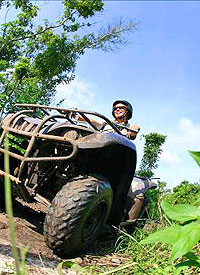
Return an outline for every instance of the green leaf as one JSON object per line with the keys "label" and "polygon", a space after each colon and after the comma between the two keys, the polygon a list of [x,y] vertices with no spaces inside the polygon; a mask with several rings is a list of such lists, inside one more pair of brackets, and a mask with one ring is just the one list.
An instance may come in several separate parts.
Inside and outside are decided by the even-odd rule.
{"label": "green leaf", "polygon": [[193,266],[200,267],[200,263],[198,261],[192,260],[187,260],[189,261],[184,261],[176,265],[176,267],[191,266]]}
{"label": "green leaf", "polygon": [[194,151],[192,151],[188,150],[188,151],[192,157],[196,162],[200,167],[200,152]]}
{"label": "green leaf", "polygon": [[187,271],[188,269],[188,267],[184,266],[180,266],[182,267],[178,267],[173,273],[173,275],[178,275],[183,271]]}
{"label": "green leaf", "polygon": [[62,262],[58,264],[56,269],[57,269],[58,274],[60,275],[64,274],[62,273],[62,269],[63,267],[71,269],[77,272],[78,273],[82,271],[84,271],[84,269],[79,265],[75,262],[73,261],[68,260],[63,262]]}
{"label": "green leaf", "polygon": [[166,202],[161,202],[161,206],[166,215],[171,219],[176,220],[182,222],[184,222],[197,219],[200,215],[200,209],[197,208],[197,207],[187,204],[180,204],[173,206]]}
{"label": "green leaf", "polygon": [[198,198],[194,203],[197,207],[199,210],[200,206],[200,198]]}
{"label": "green leaf", "polygon": [[198,223],[193,222],[191,223],[190,223],[181,227],[181,230],[179,235],[172,248],[172,254],[171,259],[172,261],[184,255],[189,252],[192,248],[192,247],[196,245],[200,239],[200,224]]}
{"label": "green leaf", "polygon": [[188,252],[188,253],[184,255],[187,259],[192,260],[200,260],[200,258],[199,257],[195,255],[193,251],[192,251]]}
{"label": "green leaf", "polygon": [[158,243],[166,243],[172,245],[176,242],[179,237],[181,230],[181,226],[176,224],[168,228],[154,233],[150,235],[145,239],[140,242],[141,244]]}

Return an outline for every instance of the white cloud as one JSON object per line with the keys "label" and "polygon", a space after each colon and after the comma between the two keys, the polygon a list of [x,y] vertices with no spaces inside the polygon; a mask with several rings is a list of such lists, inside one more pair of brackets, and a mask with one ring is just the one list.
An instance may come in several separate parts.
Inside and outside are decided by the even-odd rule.
{"label": "white cloud", "polygon": [[190,119],[183,117],[175,126],[173,132],[168,133],[166,141],[163,147],[163,151],[161,156],[158,169],[154,172],[163,180],[167,182],[170,188],[178,184],[184,180],[188,180],[191,182],[198,182],[200,178],[199,175],[199,168],[194,161],[190,156],[187,150],[200,150],[200,124],[196,124]]}
{"label": "white cloud", "polygon": [[178,123],[176,126],[176,128],[173,133],[167,135],[167,138],[165,143],[163,147],[163,151],[161,155],[161,161],[167,162],[173,164],[179,163],[179,164],[185,160],[182,159],[183,155],[187,155],[187,150],[200,150],[200,125],[193,123],[191,119],[186,118],[182,118]]}
{"label": "white cloud", "polygon": [[179,123],[178,126],[178,127],[181,131],[185,131],[184,132],[189,130],[189,129],[193,128],[193,124],[191,120],[186,118],[182,118]]}
{"label": "white cloud", "polygon": [[168,141],[170,146],[174,146],[178,149],[183,150],[189,150],[187,149],[196,150],[200,150],[200,124],[196,124],[192,122],[193,121],[187,118],[182,118],[179,122],[177,126],[178,133],[172,135],[168,135]]}
{"label": "white cloud", "polygon": [[57,87],[57,93],[55,99],[56,102],[61,101],[59,100],[65,99],[64,103],[62,104],[66,107],[76,107],[81,109],[86,108],[92,108],[90,107],[94,105],[94,99],[95,95],[93,91],[95,90],[94,84],[92,83],[86,82],[86,81],[82,79],[77,78],[69,84],[59,84]]}
{"label": "white cloud", "polygon": [[178,155],[166,149],[163,149],[163,152],[162,152],[160,160],[166,162],[170,163],[171,164],[176,164],[180,162],[180,159]]}

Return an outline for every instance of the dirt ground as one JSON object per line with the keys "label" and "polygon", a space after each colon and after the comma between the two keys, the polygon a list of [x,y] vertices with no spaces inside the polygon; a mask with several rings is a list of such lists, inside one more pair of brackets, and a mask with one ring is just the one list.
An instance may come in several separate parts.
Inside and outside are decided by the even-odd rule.
{"label": "dirt ground", "polygon": [[[14,204],[14,210],[17,245],[18,248],[28,248],[28,252],[26,256],[26,261],[28,274],[36,274],[40,273],[40,275],[53,274],[57,274],[56,267],[62,260],[54,255],[50,249],[46,246],[42,232],[43,225],[46,209],[34,203],[32,204],[26,204],[21,201],[16,201]],[[104,243],[95,243],[93,249],[93,254],[88,254],[73,260],[83,267],[86,266],[94,266],[97,274],[102,267],[116,267],[128,260],[128,257],[118,254],[112,253],[114,242],[113,240]],[[4,212],[0,212],[0,274],[14,274],[14,260],[11,253],[10,236],[7,221],[7,216]],[[110,253],[102,255],[102,248],[106,248],[106,246],[109,247]],[[76,274],[75,272],[71,271],[63,270],[63,274]]]}

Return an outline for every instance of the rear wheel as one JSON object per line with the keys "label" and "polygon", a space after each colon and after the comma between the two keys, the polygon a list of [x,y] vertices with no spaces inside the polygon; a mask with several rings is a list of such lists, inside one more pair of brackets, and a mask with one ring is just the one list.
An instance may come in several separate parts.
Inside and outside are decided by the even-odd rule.
{"label": "rear wheel", "polygon": [[57,194],[53,200],[44,223],[44,236],[48,245],[54,252],[56,254],[60,256],[71,256],[76,255],[88,247],[97,236],[99,231],[109,215],[112,202],[112,190],[110,184],[105,179],[100,176],[89,176],[85,177],[80,177],[66,184]]}

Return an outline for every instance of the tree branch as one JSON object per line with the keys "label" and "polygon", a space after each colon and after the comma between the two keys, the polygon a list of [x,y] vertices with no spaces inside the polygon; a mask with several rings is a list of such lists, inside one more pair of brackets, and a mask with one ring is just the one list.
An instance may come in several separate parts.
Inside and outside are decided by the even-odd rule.
{"label": "tree branch", "polygon": [[24,37],[15,38],[8,41],[2,45],[0,51],[7,45],[13,42],[14,42],[27,39],[35,37],[44,33],[49,30],[55,29],[60,27],[64,25],[67,21],[72,16],[77,12],[75,10],[70,16],[70,17],[65,18],[60,24],[46,27],[46,28],[38,32],[34,33],[31,34]]}
{"label": "tree branch", "polygon": [[99,32],[98,36],[89,42],[89,44],[85,45],[79,49],[78,50],[79,53],[83,51],[86,48],[93,48],[107,50],[113,50],[111,46],[106,46],[105,43],[111,44],[117,47],[117,45],[123,45],[127,43],[127,39],[121,36],[122,33],[126,33],[132,31],[132,32],[137,30],[136,26],[137,28],[138,23],[136,22],[129,21],[128,24],[124,25],[124,23],[120,18],[120,20],[111,25],[111,24],[107,26],[107,29],[101,29]]}

